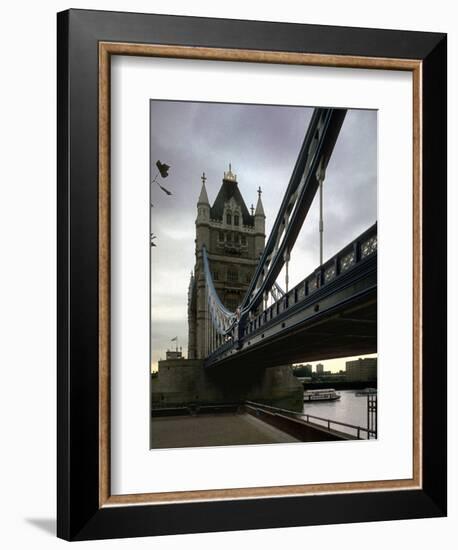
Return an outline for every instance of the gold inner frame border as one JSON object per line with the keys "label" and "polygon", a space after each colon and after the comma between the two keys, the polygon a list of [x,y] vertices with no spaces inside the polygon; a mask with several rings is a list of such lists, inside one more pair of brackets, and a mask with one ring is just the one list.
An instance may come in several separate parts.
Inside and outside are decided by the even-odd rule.
{"label": "gold inner frame border", "polygon": [[[422,181],[422,86],[422,64],[420,60],[270,51],[109,42],[99,42],[99,113],[98,117],[99,169],[98,211],[99,215],[99,432],[99,507],[245,499],[302,496],[308,495],[422,489],[422,363],[422,312],[421,299],[422,277],[422,203],[421,199]],[[354,482],[258,487],[112,495],[110,489],[111,480],[110,465],[110,196],[110,121],[111,55],[226,61],[331,67],[412,71],[413,83],[413,247],[413,471],[412,479],[377,480]]]}

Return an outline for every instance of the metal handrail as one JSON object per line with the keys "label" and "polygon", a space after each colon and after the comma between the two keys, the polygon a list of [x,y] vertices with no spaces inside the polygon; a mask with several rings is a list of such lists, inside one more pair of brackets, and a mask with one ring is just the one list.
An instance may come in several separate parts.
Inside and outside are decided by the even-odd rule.
{"label": "metal handrail", "polygon": [[246,401],[246,404],[260,408],[268,409],[273,412],[279,412],[294,416],[305,417],[307,418],[306,422],[314,425],[319,427],[326,428],[326,426],[323,426],[314,422],[310,422],[309,418],[322,421],[327,423],[327,427],[328,431],[331,431],[331,425],[333,424],[342,426],[353,429],[357,432],[357,438],[360,439],[361,431],[368,433],[367,439],[369,439],[369,434],[376,435],[376,431],[371,429],[339,421],[316,416],[306,413],[298,413],[285,409],[278,408],[250,401]]}
{"label": "metal handrail", "polygon": [[306,413],[302,414],[298,414],[302,417],[306,417],[306,422],[320,426],[320,425],[309,421],[310,418],[321,421],[326,422],[328,430],[330,430],[330,424],[334,424],[350,428],[356,430],[358,439],[360,439],[360,432],[362,431],[368,434],[375,433],[374,431],[364,427],[330,419],[327,419]]}

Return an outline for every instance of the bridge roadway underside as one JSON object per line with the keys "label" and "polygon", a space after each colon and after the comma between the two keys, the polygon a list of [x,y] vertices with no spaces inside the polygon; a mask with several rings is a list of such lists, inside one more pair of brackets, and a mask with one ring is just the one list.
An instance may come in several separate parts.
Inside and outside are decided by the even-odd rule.
{"label": "bridge roadway underside", "polygon": [[[262,332],[255,335],[245,343],[243,348],[213,364],[207,367],[210,370],[248,368],[252,369],[270,367],[275,365],[331,359],[373,353],[377,353],[377,291],[376,287],[371,290],[343,305],[336,309],[324,312],[301,322],[297,322],[288,329],[288,320],[285,321],[286,327],[271,335],[267,338],[262,338]],[[266,326],[266,337],[268,331]]]}

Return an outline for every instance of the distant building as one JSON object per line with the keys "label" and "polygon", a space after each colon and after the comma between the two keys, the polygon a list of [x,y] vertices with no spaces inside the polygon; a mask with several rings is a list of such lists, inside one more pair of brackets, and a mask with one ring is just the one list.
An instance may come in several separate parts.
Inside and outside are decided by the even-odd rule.
{"label": "distant building", "polygon": [[349,382],[373,382],[377,381],[377,358],[359,358],[359,359],[351,361],[346,362],[346,380]]}
{"label": "distant building", "polygon": [[322,375],[324,371],[324,366],[321,364],[317,364],[316,367],[316,372],[318,375]]}
{"label": "distant building", "polygon": [[293,374],[297,377],[311,377],[312,375],[312,366],[309,364],[301,364],[299,365],[295,365],[293,368]]}

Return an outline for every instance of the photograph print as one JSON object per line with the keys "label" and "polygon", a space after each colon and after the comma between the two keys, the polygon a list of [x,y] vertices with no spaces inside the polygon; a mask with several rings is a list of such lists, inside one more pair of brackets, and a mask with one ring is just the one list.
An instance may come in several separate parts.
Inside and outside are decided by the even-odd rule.
{"label": "photograph print", "polygon": [[377,439],[377,111],[364,109],[150,100],[150,313],[150,449],[156,449]]}

